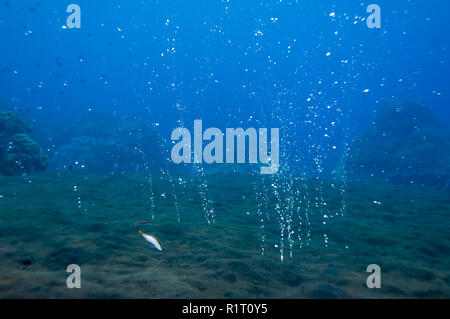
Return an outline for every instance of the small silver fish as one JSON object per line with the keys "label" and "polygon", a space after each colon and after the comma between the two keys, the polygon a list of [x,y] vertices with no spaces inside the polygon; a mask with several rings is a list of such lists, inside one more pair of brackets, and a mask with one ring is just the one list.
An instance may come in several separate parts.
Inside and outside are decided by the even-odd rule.
{"label": "small silver fish", "polygon": [[161,245],[158,240],[154,236],[147,234],[143,233],[140,229],[139,232],[139,234],[146,240],[154,246],[158,251],[162,251],[163,249]]}

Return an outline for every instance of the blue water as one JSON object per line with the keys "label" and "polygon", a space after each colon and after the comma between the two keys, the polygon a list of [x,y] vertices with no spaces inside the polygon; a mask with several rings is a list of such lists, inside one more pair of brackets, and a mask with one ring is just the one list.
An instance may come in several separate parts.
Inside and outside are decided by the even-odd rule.
{"label": "blue water", "polygon": [[[68,1],[0,1],[0,109],[10,111],[30,125],[31,132],[8,133],[0,121],[0,164],[14,166],[15,175],[0,169],[1,238],[6,244],[1,252],[0,297],[449,297],[449,170],[450,122],[448,13],[450,5],[447,1],[397,0],[375,0],[381,9],[381,28],[368,28],[367,2],[326,0],[237,1],[233,0],[171,1],[112,1],[74,0],[81,10],[81,28],[66,27]],[[202,120],[204,128],[280,128],[280,168],[276,175],[261,176],[258,164],[173,164],[171,132],[180,126],[194,132],[194,120]],[[49,159],[43,171],[34,163],[6,159],[16,133],[27,133]],[[137,220],[152,220],[154,233],[169,247],[160,254],[145,246],[132,225]],[[88,269],[87,287],[73,294],[65,286],[65,267],[72,262]],[[378,262],[390,280],[380,290],[367,288],[365,266]],[[218,278],[214,289],[207,286],[210,278]],[[133,252],[134,258],[127,260],[125,251]],[[400,198],[391,198],[390,192],[399,192]],[[150,263],[155,265],[152,271],[143,269]],[[153,284],[158,293],[147,292]],[[102,274],[96,281],[95,268]],[[334,263],[339,270],[329,270]]]}

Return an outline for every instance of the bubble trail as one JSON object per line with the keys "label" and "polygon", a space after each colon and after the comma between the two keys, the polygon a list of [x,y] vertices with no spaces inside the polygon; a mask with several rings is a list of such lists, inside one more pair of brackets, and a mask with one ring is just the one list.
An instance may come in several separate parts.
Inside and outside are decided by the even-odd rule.
{"label": "bubble trail", "polygon": [[141,157],[141,160],[143,164],[145,173],[145,179],[148,185],[149,189],[150,211],[152,220],[155,220],[155,209],[154,196],[153,183],[153,179],[149,163],[147,159],[146,153],[143,146],[143,137],[139,128],[139,132],[135,134],[137,134],[137,139],[138,143],[137,150]]}
{"label": "bubble trail", "polygon": [[340,216],[342,216],[343,217],[346,211],[347,207],[347,186],[348,180],[346,168],[346,161],[348,156],[349,146],[347,142],[348,131],[346,129],[345,139],[343,144],[344,150],[343,154],[342,154],[338,171],[339,185],[341,200],[339,212]]}
{"label": "bubble trail", "polygon": [[153,180],[149,165],[146,159],[145,153],[142,147],[140,148],[139,149],[139,153],[140,153],[142,157],[142,161],[144,162],[144,169],[146,173],[146,174],[145,178],[149,187],[149,191],[150,197],[149,195],[150,205],[150,209],[152,220],[156,219],[155,218],[154,209],[155,211],[154,197],[153,184]]}
{"label": "bubble trail", "polygon": [[[176,209],[176,215],[178,223],[180,223],[181,222],[180,215],[178,198],[176,190],[174,181],[169,169],[168,165],[168,161],[169,163],[171,159],[168,154],[168,150],[160,145],[159,145],[161,150],[161,154],[163,154],[164,161],[164,166],[161,170],[163,175],[167,175],[169,180],[169,182],[171,189],[172,197],[174,201],[175,211]],[[169,145],[166,139],[162,139],[163,143],[167,145]]]}
{"label": "bubble trail", "polygon": [[76,201],[76,205],[79,210],[83,209],[82,208],[82,203],[81,198],[79,194],[79,189],[77,185],[75,185],[74,184],[73,189],[75,195]]}
{"label": "bubble trail", "polygon": [[281,208],[280,203],[282,203],[279,191],[278,190],[278,186],[277,186],[274,181],[271,185],[273,190],[273,193],[277,201],[275,205],[275,210],[278,216],[278,218],[280,229],[280,244],[279,248],[280,252],[280,258],[283,262],[284,260],[284,246],[285,236],[286,224],[285,217]]}
{"label": "bubble trail", "polygon": [[211,223],[215,224],[215,214],[212,200],[208,199],[207,194],[208,190],[208,186],[207,182],[203,168],[196,164],[194,164],[193,167],[194,171],[199,179],[200,179],[199,188],[199,194],[201,198],[202,203],[202,207],[204,212],[205,219],[206,219],[208,224],[212,224]]}
{"label": "bubble trail", "polygon": [[311,230],[310,211],[310,206],[311,206],[309,193],[309,189],[307,184],[305,180],[303,186],[305,190],[303,197],[306,206],[305,208],[305,212],[304,216],[305,216],[306,236],[306,245],[310,247],[311,241]]}
{"label": "bubble trail", "polygon": [[[261,182],[254,185],[254,193],[256,194],[257,210],[256,212],[259,220],[260,226],[260,234],[261,240],[260,245],[261,251],[261,255],[264,256],[266,243],[266,235],[264,219],[265,218],[264,211],[267,211],[267,202],[268,204],[267,196],[264,190],[264,177],[263,177]],[[266,197],[263,200],[262,197]]]}

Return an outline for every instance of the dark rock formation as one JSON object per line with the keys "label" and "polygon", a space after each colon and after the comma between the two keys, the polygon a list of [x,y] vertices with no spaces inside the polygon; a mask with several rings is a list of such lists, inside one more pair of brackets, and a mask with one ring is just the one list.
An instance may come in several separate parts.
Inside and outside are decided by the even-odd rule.
{"label": "dark rock formation", "polygon": [[387,104],[378,111],[371,126],[358,138],[352,143],[347,161],[347,167],[351,176],[361,178],[368,178],[372,177],[386,180],[395,183],[412,183],[447,187],[450,176],[450,127],[435,117],[430,108],[421,103],[412,101],[406,101]]}
{"label": "dark rock formation", "polygon": [[70,167],[73,168],[83,169],[89,172],[109,172],[114,170],[115,158],[120,157],[120,162],[124,161],[123,155],[126,154],[128,159],[134,152],[130,149],[124,152],[119,149],[118,140],[111,138],[98,138],[87,136],[81,136],[72,139],[68,144],[66,144],[59,148],[52,158],[51,163],[51,168],[59,170],[63,170]]}
{"label": "dark rock formation", "polygon": [[26,134],[30,132],[30,126],[10,111],[6,111],[0,110],[0,175],[19,175],[36,171],[41,171],[46,169],[48,163],[48,159],[41,147]]}
{"label": "dark rock formation", "polygon": [[159,171],[162,164],[161,143],[150,123],[140,118],[119,117],[110,113],[92,111],[75,120],[66,122],[55,130],[52,140],[57,147],[50,160],[50,169],[61,170],[73,169],[77,171],[96,173],[133,173],[145,171],[149,169]]}

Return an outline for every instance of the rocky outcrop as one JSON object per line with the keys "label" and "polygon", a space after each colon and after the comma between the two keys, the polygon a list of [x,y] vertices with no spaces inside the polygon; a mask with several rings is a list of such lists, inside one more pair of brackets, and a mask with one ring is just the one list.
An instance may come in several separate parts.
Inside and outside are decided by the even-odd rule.
{"label": "rocky outcrop", "polygon": [[433,186],[446,186],[450,177],[450,129],[448,124],[441,122],[428,107],[421,103],[413,101],[400,102],[387,104],[379,110],[372,123],[365,133],[360,136],[352,143],[347,161],[347,167],[351,177],[366,178],[374,177],[397,183],[415,183]]}
{"label": "rocky outcrop", "polygon": [[5,175],[9,176],[14,175],[20,175],[24,173],[30,173],[36,171],[41,171],[45,170],[48,164],[48,159],[39,145],[26,134],[31,132],[29,125],[14,114],[13,112],[0,110],[0,175]]}
{"label": "rocky outcrop", "polygon": [[68,121],[56,129],[52,141],[58,146],[51,157],[50,170],[71,170],[94,173],[129,173],[144,172],[150,170],[160,171],[163,158],[161,154],[161,142],[150,123],[140,118],[119,117],[110,113],[92,111],[72,121]]}
{"label": "rocky outcrop", "polygon": [[[129,149],[125,151],[119,148],[118,141],[112,138],[99,138],[87,136],[81,136],[72,139],[68,144],[66,144],[59,148],[52,158],[51,163],[51,169],[62,170],[71,169],[80,169],[87,172],[109,172],[114,171],[114,167],[117,163],[116,159],[122,162],[125,153],[128,159],[133,152],[133,151]],[[125,169],[125,167],[121,167],[121,169]]]}

